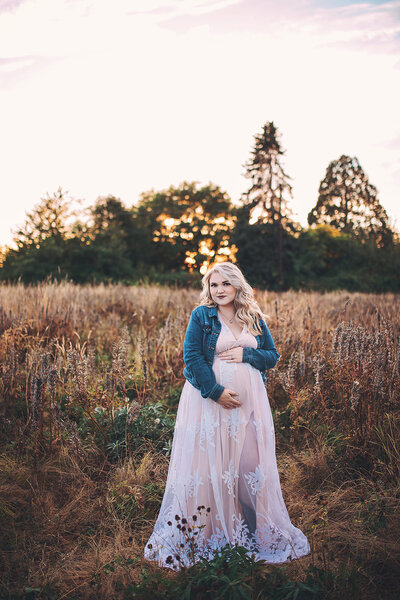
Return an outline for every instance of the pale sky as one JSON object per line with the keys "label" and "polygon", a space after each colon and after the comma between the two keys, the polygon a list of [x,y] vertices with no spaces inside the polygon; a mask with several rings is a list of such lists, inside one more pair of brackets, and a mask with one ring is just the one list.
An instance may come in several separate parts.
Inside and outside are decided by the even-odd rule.
{"label": "pale sky", "polygon": [[0,0],[0,245],[11,245],[11,230],[24,223],[26,215],[42,197],[61,186],[70,198],[83,199],[83,207],[93,204],[98,196],[113,194],[129,206],[136,203],[142,191],[166,189],[185,180],[219,185],[237,203],[250,184],[243,175],[256,135],[267,121],[273,121],[282,134],[281,143],[286,152],[283,163],[293,186],[292,210],[303,225],[317,198],[319,184],[329,163],[343,154],[357,156],[396,227],[400,229],[400,1],[311,0]]}

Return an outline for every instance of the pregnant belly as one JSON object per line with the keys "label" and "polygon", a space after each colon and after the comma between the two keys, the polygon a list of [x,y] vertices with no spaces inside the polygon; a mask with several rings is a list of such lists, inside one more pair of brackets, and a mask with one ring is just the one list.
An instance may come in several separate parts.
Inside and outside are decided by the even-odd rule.
{"label": "pregnant belly", "polygon": [[213,368],[216,377],[216,381],[225,387],[230,389],[238,393],[237,399],[241,402],[245,401],[251,389],[251,375],[250,370],[254,368],[247,363],[230,363],[224,360],[219,359],[217,355],[214,359]]}

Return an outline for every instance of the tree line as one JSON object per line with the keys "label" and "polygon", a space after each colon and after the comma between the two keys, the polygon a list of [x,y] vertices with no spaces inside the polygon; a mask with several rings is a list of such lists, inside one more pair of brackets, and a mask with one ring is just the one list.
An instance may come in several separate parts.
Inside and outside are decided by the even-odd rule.
{"label": "tree line", "polygon": [[138,203],[130,207],[114,196],[99,197],[93,206],[88,208],[86,218],[72,211],[71,205],[62,189],[44,198],[27,216],[24,226],[16,230],[14,236],[15,248],[4,248],[1,255],[0,277],[1,281],[33,283],[49,278],[68,278],[77,283],[120,282],[126,283],[155,282],[199,286],[201,277],[211,262],[229,260],[237,263],[253,286],[274,290],[298,289],[396,292],[400,290],[400,246],[398,234],[390,227],[387,213],[379,201],[376,187],[370,183],[357,158],[343,155],[329,164],[320,185],[316,204],[309,212],[307,229],[296,222],[290,207],[293,192],[289,177],[282,166],[283,151],[279,132],[273,122],[267,122],[255,137],[250,158],[245,166],[250,185],[237,207],[226,192],[212,183],[200,187],[198,182],[185,182],[162,191],[149,191],[141,194]]}

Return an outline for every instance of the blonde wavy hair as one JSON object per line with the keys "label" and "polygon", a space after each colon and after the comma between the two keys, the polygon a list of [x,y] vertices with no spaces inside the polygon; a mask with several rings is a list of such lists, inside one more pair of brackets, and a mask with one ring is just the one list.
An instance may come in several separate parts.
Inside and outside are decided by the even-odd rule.
{"label": "blonde wavy hair", "polygon": [[259,318],[264,320],[269,317],[262,312],[254,297],[254,293],[252,288],[246,280],[240,269],[234,264],[230,262],[224,262],[222,263],[214,263],[205,274],[202,279],[202,290],[200,294],[200,300],[198,305],[217,306],[217,303],[212,299],[210,291],[210,278],[213,273],[217,272],[225,278],[236,290],[236,295],[234,301],[234,306],[236,317],[241,324],[245,325],[250,333],[257,335],[262,333],[261,327],[259,323]]}

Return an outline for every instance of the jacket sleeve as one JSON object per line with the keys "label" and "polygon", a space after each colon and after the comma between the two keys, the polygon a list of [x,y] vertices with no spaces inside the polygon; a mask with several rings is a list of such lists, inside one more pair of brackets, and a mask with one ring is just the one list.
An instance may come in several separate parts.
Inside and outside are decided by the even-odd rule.
{"label": "jacket sleeve", "polygon": [[198,388],[203,398],[210,398],[216,402],[224,391],[224,387],[216,382],[216,378],[213,370],[207,362],[202,350],[202,345],[203,331],[198,316],[194,310],[191,315],[184,339],[183,356],[185,364],[193,374],[199,386]]}
{"label": "jacket sleeve", "polygon": [[265,323],[265,332],[262,338],[262,344],[260,348],[244,347],[242,362],[247,362],[259,370],[263,372],[275,366],[275,365],[280,358],[280,355],[277,351],[271,335],[267,325]]}

